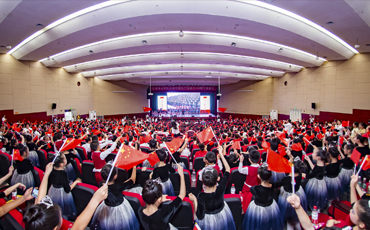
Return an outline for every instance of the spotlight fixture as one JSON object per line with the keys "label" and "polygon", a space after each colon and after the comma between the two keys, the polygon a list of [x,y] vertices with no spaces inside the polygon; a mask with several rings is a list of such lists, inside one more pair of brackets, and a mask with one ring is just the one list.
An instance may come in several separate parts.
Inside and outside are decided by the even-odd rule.
{"label": "spotlight fixture", "polygon": [[357,49],[361,47],[360,46],[358,42],[358,38],[357,37],[357,42],[355,46],[353,46]]}
{"label": "spotlight fixture", "polygon": [[148,96],[152,96],[153,94],[151,91],[151,71],[150,73],[150,85],[149,90],[150,88],[149,92],[150,91],[148,94]]}
{"label": "spotlight fixture", "polygon": [[184,55],[182,50],[181,48],[181,52],[180,57],[183,58],[184,58]]}
{"label": "spotlight fixture", "polygon": [[179,36],[179,37],[183,37],[184,36],[184,32],[181,30],[180,29]]}
{"label": "spotlight fixture", "polygon": [[237,43],[233,42],[232,41],[231,46],[235,47],[237,45],[235,44]]}
{"label": "spotlight fixture", "polygon": [[92,54],[93,54],[93,50],[90,50],[89,53]]}
{"label": "spotlight fixture", "polygon": [[146,45],[147,43],[146,39],[145,41],[144,39],[142,42],[143,45]]}
{"label": "spotlight fixture", "polygon": [[6,46],[7,49],[11,49],[13,47],[9,45]]}
{"label": "spotlight fixture", "polygon": [[277,51],[282,52],[283,50],[283,48],[281,48]]}

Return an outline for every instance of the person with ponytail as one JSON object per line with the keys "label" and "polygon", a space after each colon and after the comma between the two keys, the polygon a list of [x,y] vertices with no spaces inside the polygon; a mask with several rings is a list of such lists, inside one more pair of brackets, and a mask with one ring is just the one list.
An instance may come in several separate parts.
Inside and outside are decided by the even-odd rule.
{"label": "person with ponytail", "polygon": [[[140,226],[139,222],[130,204],[123,194],[122,192],[127,188],[131,187],[135,183],[136,179],[136,167],[133,168],[131,177],[123,183],[114,183],[118,175],[118,169],[109,164],[106,164],[101,171],[101,176],[108,186],[108,196],[105,201],[100,204],[96,210],[89,229],[96,230],[138,230]],[[112,173],[109,180],[107,181],[109,174],[112,169]]]}
{"label": "person with ponytail", "polygon": [[146,207],[140,207],[138,213],[139,218],[141,224],[145,230],[170,230],[177,229],[169,223],[171,219],[176,212],[182,204],[182,200],[183,200],[186,194],[186,190],[183,169],[181,165],[177,165],[178,171],[180,178],[180,191],[179,196],[168,205],[166,206],[158,207],[164,202],[169,201],[163,193],[162,186],[157,180],[153,179],[147,180],[143,189],[142,197],[146,204]]}
{"label": "person with ponytail", "polygon": [[[35,204],[29,207],[24,213],[23,217],[23,221],[25,225],[25,230],[58,230],[61,228],[63,221],[62,216],[62,212],[58,204],[54,204],[50,198],[46,195],[47,191],[47,187],[49,176],[53,169],[53,163],[49,163],[46,167],[43,179],[40,186],[38,196],[36,199]],[[70,230],[84,230],[87,226],[90,221],[93,214],[95,210],[99,203],[107,197],[108,193],[108,187],[105,185],[99,189],[95,192],[92,198],[83,212],[79,216],[74,223]],[[28,197],[29,197],[33,189],[30,189]],[[9,203],[17,202],[18,200]]]}
{"label": "person with ponytail", "polygon": [[312,171],[305,177],[308,181],[305,187],[306,194],[308,207],[312,210],[315,205],[320,209],[324,209],[328,201],[328,192],[325,180],[324,181],[325,169],[325,163],[328,159],[328,155],[326,151],[320,149],[314,146],[314,150],[312,155],[312,159],[317,162],[315,166],[310,159],[306,154],[305,159],[309,164]]}
{"label": "person with ponytail", "polygon": [[[76,185],[76,184],[81,182],[81,179],[76,179],[70,186],[68,175],[64,169],[66,164],[67,164],[67,160],[64,153],[59,153],[54,162],[54,168],[49,177],[48,182],[48,194],[54,203],[58,204],[62,211],[62,214],[66,219],[73,220],[76,218],[77,213],[73,197],[71,191]],[[49,154],[48,157],[49,162],[52,162],[55,157],[55,154]]]}
{"label": "person with ponytail", "polygon": [[339,176],[340,170],[340,164],[338,160],[339,152],[337,148],[335,147],[329,147],[328,151],[329,155],[329,164],[325,166],[325,169],[326,173],[325,178],[324,178],[327,186],[328,196],[328,200],[330,206],[332,200],[339,200],[342,189],[342,186],[341,181]]}
{"label": "person with ponytail", "polygon": [[[278,200],[278,205],[281,213],[282,221],[286,221],[287,225],[287,230],[301,229],[298,217],[293,207],[287,204],[287,199],[292,193],[292,172],[286,177],[284,177],[281,181],[274,183],[274,187],[280,187],[280,192]],[[300,199],[303,210],[307,211],[307,199],[304,190],[301,185],[302,179],[302,168],[303,170],[305,165],[300,159],[296,158],[293,160],[294,168],[295,193]],[[292,154],[287,153],[289,157]]]}
{"label": "person with ponytail", "polygon": [[242,227],[243,230],[255,230],[259,229],[270,230],[284,229],[283,222],[279,208],[274,198],[273,199],[275,187],[269,182],[273,173],[268,169],[268,164],[264,163],[258,168],[258,175],[257,175],[261,182],[261,184],[250,188],[251,192],[253,195],[253,200],[249,205],[243,220]]}
{"label": "person with ponytail", "polygon": [[350,189],[349,184],[350,186],[351,177],[353,173],[354,163],[350,158],[354,149],[355,145],[347,143],[344,147],[343,150],[343,154],[340,147],[341,146],[338,146],[338,150],[340,153],[342,159],[338,162],[342,165],[339,176],[342,186],[342,193],[348,192],[347,193],[349,194]]}
{"label": "person with ponytail", "polygon": [[[35,180],[32,171],[34,167],[29,159],[27,159],[29,154],[28,147],[27,147],[20,144],[16,148],[19,149],[20,154],[23,159],[22,161],[18,160],[14,160],[16,170],[14,170],[10,185],[14,185],[20,183],[26,186],[26,189],[30,188],[35,186]],[[25,190],[22,190],[18,189],[18,194],[23,194]],[[14,152],[16,149],[15,147]]]}

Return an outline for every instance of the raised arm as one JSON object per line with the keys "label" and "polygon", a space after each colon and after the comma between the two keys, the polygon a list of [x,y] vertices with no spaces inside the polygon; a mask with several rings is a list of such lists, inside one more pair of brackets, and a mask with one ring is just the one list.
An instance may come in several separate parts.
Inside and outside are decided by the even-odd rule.
{"label": "raised arm", "polygon": [[124,182],[129,182],[127,181],[132,180],[135,185],[137,172],[136,166],[134,166],[132,172],[131,177],[127,180]]}
{"label": "raised arm", "polygon": [[293,194],[287,198],[288,203],[290,203],[295,210],[297,214],[299,221],[303,228],[307,230],[314,230],[312,223],[304,209],[302,207],[300,203],[300,199],[297,195]]}
{"label": "raised arm", "polygon": [[48,181],[51,171],[52,173],[54,163],[50,163],[46,166],[44,176],[41,182],[39,189],[38,197],[36,199],[35,204],[37,204],[46,196],[47,192]]}
{"label": "raised arm", "polygon": [[78,217],[72,227],[71,230],[83,230],[86,228],[90,221],[97,207],[100,203],[102,201],[106,199],[108,195],[108,186],[105,184],[97,190],[94,194],[94,195],[84,210]]}
{"label": "raised arm", "polygon": [[178,197],[179,197],[183,200],[185,198],[186,194],[186,189],[184,175],[183,171],[183,167],[181,165],[177,164],[178,172],[178,173],[180,177],[180,192]]}
{"label": "raised arm", "polygon": [[356,188],[358,185],[358,177],[357,175],[353,175],[351,176],[350,189],[350,198],[351,204],[353,204],[358,201],[357,197]]}
{"label": "raised arm", "polygon": [[228,163],[225,158],[223,153],[220,154],[220,152],[224,152],[222,151],[223,147],[222,146],[218,146],[218,150],[220,158],[221,158],[222,162],[225,167],[225,172],[230,172],[230,167]]}

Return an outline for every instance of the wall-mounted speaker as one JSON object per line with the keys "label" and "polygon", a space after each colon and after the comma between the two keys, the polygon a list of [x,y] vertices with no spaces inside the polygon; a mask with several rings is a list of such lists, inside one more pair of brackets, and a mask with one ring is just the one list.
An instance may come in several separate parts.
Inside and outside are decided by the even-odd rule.
{"label": "wall-mounted speaker", "polygon": [[149,98],[152,96],[148,95],[150,92],[149,86],[147,89],[147,93],[146,93],[147,95],[147,99],[151,99]]}
{"label": "wall-mounted speaker", "polygon": [[315,103],[311,103],[313,104],[311,105],[312,109],[316,109],[316,104]]}
{"label": "wall-mounted speaker", "polygon": [[56,103],[52,103],[52,109],[56,109],[57,104]]}

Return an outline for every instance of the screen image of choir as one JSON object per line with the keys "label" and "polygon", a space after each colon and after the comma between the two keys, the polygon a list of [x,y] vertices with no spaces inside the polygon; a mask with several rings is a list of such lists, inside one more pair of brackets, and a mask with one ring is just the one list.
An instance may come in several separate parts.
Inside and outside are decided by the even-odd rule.
{"label": "screen image of choir", "polygon": [[198,122],[186,120],[171,121],[126,117],[122,119],[65,121],[48,122],[40,121],[20,121],[9,124],[4,115],[1,128],[0,159],[1,186],[0,195],[0,216],[5,218],[0,219],[0,228],[35,230],[70,229],[137,229],[241,229],[245,230],[322,229],[370,229],[370,156],[369,144],[370,124],[342,121],[317,123],[313,120],[297,122],[262,119],[257,120],[232,118]]}
{"label": "screen image of choir", "polygon": [[167,101],[168,109],[184,109],[191,110],[189,109],[195,110],[200,109],[200,93],[177,93],[179,94],[173,93],[168,93]]}
{"label": "screen image of choir", "polygon": [[176,116],[189,115],[193,115],[200,114],[201,111],[200,108],[196,108],[196,109],[191,108],[189,109],[169,109],[165,111],[161,110],[153,111],[152,114],[153,117],[160,117],[164,116],[167,117]]}

